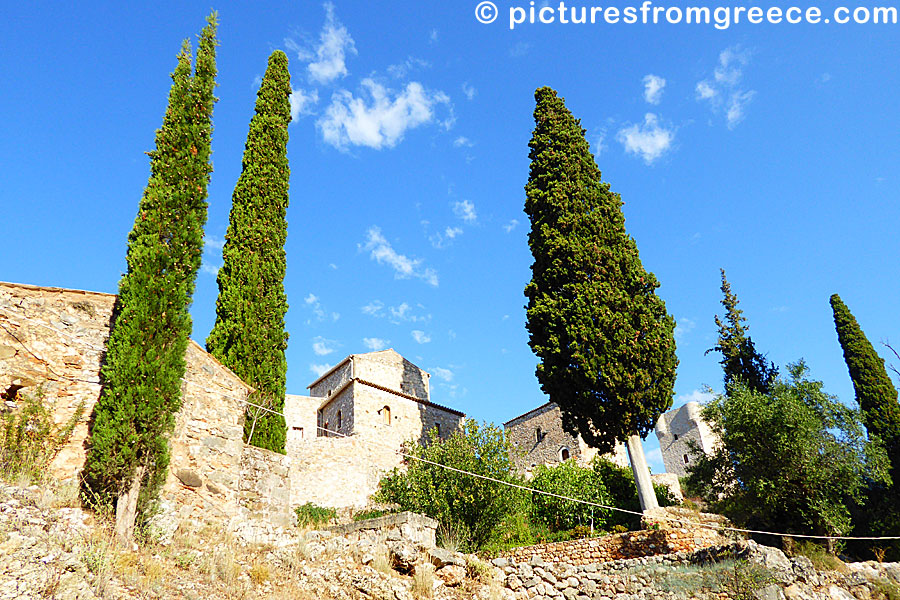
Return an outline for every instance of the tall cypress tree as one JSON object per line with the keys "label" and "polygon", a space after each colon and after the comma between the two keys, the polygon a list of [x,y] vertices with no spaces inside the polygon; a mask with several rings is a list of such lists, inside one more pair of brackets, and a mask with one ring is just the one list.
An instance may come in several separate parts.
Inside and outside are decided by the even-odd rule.
{"label": "tall cypress tree", "polygon": [[886,370],[884,361],[877,353],[859,326],[855,318],[838,295],[834,294],[830,298],[837,334],[855,391],[857,401],[864,415],[864,422],[869,434],[878,437],[883,443],[892,467],[893,484],[900,491],[900,481],[896,481],[900,474],[900,405],[897,392]]}
{"label": "tall cypress tree", "polygon": [[529,146],[531,163],[525,208],[532,225],[528,240],[534,259],[531,282],[525,288],[530,345],[541,361],[535,370],[543,391],[561,408],[564,428],[602,452],[610,450],[616,441],[626,440],[643,508],[657,505],[639,440],[652,430],[661,413],[671,407],[676,366],[674,321],[655,292],[659,284],[654,275],[643,268],[634,240],[626,233],[621,198],[603,182],[579,121],[575,119],[554,90],[546,87],[536,90],[535,127]]}
{"label": "tall cypress tree", "polygon": [[167,439],[181,404],[180,386],[185,370],[184,357],[192,324],[188,311],[202,254],[204,226],[207,218],[207,186],[212,168],[209,163],[215,79],[216,15],[212,14],[201,34],[195,76],[191,75],[191,46],[186,40],[179,55],[162,127],[156,133],[156,149],[150,153],[151,175],[140,202],[137,217],[128,238],[127,272],[121,279],[105,361],[101,371],[103,390],[96,406],[84,476],[92,497],[106,504],[116,499],[117,534],[125,540],[132,536],[136,511],[154,496],[165,477],[169,459]]}
{"label": "tall cypress tree", "polygon": [[747,333],[748,327],[743,324],[747,321],[742,315],[743,311],[737,307],[739,301],[726,277],[725,270],[721,269],[721,290],[723,294],[722,303],[726,310],[724,322],[717,314],[714,319],[719,331],[718,344],[706,353],[717,351],[723,355],[720,363],[723,367],[726,390],[738,380],[742,381],[749,389],[765,394],[769,393],[770,389],[778,374],[778,368],[757,351],[751,338]]}
{"label": "tall cypress tree", "polygon": [[233,193],[231,213],[223,251],[224,263],[218,274],[219,293],[216,322],[207,340],[208,351],[256,389],[251,399],[253,403],[270,408],[274,413],[250,406],[245,424],[245,439],[253,445],[284,453],[286,426],[282,413],[285,393],[287,335],[283,321],[288,307],[283,283],[286,267],[284,246],[287,234],[286,211],[288,206],[289,168],[286,153],[287,148],[291,90],[287,55],[276,50],[269,58],[267,69],[257,96],[255,114],[251,120],[242,165],[242,172]]}

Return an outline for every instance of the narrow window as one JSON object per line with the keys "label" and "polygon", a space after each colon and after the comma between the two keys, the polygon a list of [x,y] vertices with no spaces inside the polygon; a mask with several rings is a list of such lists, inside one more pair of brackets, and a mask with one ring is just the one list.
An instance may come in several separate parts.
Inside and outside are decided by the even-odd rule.
{"label": "narrow window", "polygon": [[674,439],[676,442],[679,438],[678,434],[674,434]]}
{"label": "narrow window", "polygon": [[543,438],[543,434],[542,430],[539,426],[536,430],[536,442],[539,443],[541,442]]}
{"label": "narrow window", "polygon": [[435,423],[435,425],[434,427],[436,431],[436,434],[439,438],[441,434],[440,423]]}
{"label": "narrow window", "polygon": [[325,420],[324,425],[324,433],[325,437],[329,437],[331,434],[329,427],[329,422]]}
{"label": "narrow window", "polygon": [[683,457],[684,462],[685,464],[689,464],[689,458],[688,454],[685,454]]}
{"label": "narrow window", "polygon": [[342,412],[339,410],[337,413],[337,422],[336,427],[338,431],[341,431],[342,427]]}
{"label": "narrow window", "polygon": [[391,411],[389,406],[384,406],[381,411],[383,419],[384,424],[390,426],[391,424]]}
{"label": "narrow window", "polygon": [[298,433],[299,437],[302,439],[304,436],[304,431],[302,427],[298,427],[294,426],[293,430]]}
{"label": "narrow window", "polygon": [[569,459],[570,457],[570,452],[568,448],[563,446],[560,450],[560,457],[561,461],[565,461]]}

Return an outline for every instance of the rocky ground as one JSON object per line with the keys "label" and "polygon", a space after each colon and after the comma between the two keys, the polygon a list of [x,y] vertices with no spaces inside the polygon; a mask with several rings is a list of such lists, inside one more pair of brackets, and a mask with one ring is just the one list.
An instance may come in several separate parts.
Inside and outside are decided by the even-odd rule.
{"label": "rocky ground", "polygon": [[278,546],[241,544],[223,531],[211,530],[177,534],[168,544],[146,541],[125,549],[114,544],[110,523],[77,507],[74,490],[16,486],[0,482],[0,600],[54,598],[61,600],[171,598],[206,600],[241,598],[284,599],[465,600],[523,600],[527,599],[588,600],[686,599],[839,600],[900,600],[900,565],[873,563],[840,564],[838,570],[818,570],[804,557],[787,558],[780,551],[745,541],[706,551],[611,562],[600,565],[574,566],[533,560],[514,562],[500,558],[490,563],[444,549],[427,552],[403,542],[350,542],[327,532],[307,531]]}

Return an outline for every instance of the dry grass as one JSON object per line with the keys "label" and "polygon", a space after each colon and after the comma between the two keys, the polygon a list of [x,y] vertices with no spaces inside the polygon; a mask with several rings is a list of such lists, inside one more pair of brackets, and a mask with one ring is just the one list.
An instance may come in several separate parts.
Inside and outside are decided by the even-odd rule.
{"label": "dry grass", "polygon": [[272,575],[271,568],[267,563],[254,560],[249,572],[249,576],[252,583],[257,586],[262,584],[269,580]]}
{"label": "dry grass", "polygon": [[434,569],[432,565],[426,563],[416,568],[412,578],[412,593],[415,598],[422,599],[429,599],[433,597],[435,580],[434,573]]}
{"label": "dry grass", "polygon": [[385,574],[390,575],[393,573],[389,552],[387,547],[379,545],[375,550],[373,554],[374,558],[371,565],[375,570]]}

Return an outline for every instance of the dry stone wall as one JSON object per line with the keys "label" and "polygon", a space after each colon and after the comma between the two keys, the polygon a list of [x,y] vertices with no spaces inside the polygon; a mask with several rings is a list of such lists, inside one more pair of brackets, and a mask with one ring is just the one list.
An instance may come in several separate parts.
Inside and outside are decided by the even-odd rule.
{"label": "dry stone wall", "polygon": [[400,540],[417,544],[426,549],[436,548],[436,530],[439,522],[426,516],[410,512],[404,512],[328,528],[332,533],[342,536],[349,541],[354,542],[365,540],[374,543],[396,541]]}

